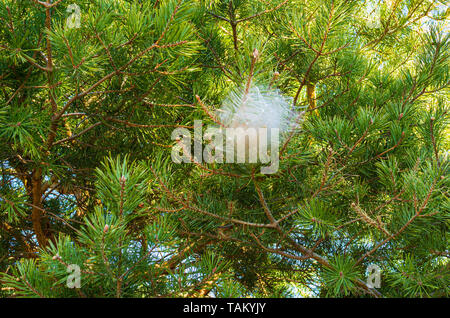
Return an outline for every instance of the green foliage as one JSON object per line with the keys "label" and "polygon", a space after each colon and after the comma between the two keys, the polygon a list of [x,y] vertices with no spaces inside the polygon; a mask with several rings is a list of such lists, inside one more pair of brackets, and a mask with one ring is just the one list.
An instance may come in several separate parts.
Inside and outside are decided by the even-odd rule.
{"label": "green foliage", "polygon": [[[296,297],[448,297],[449,187],[449,54],[448,9],[438,0],[413,1],[195,0],[77,0],[81,26],[72,28],[68,22],[77,11],[66,1],[57,2],[50,8],[38,1],[1,0],[0,13],[0,297]],[[172,131],[176,128],[192,129],[196,119],[212,126],[215,112],[235,89],[248,86],[271,87],[291,101],[293,111],[304,111],[298,128],[282,140],[278,172],[268,175],[259,173],[261,164],[199,163],[177,164],[171,161]],[[371,263],[381,267],[381,288],[368,288],[365,270]],[[72,264],[80,267],[81,288],[66,287]]]}
{"label": "green foliage", "polygon": [[360,275],[354,268],[356,262],[344,256],[338,255],[330,262],[332,267],[325,269],[323,278],[328,290],[329,295],[339,296],[343,295],[346,296],[352,292],[355,288],[354,282]]}

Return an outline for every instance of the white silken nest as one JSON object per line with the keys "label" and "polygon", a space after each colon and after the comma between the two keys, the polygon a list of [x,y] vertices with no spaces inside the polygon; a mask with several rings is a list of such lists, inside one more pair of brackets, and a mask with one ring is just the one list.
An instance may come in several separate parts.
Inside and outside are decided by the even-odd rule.
{"label": "white silken nest", "polygon": [[[302,117],[302,113],[293,110],[292,105],[291,98],[285,98],[277,89],[263,89],[256,86],[251,86],[246,95],[244,88],[233,90],[224,101],[221,108],[217,112],[217,118],[223,126],[220,129],[225,137],[225,142],[223,152],[228,158],[234,156],[236,162],[240,163],[247,162],[255,162],[253,155],[258,154],[258,158],[257,162],[267,162],[267,160],[261,160],[260,151],[266,149],[268,154],[274,151],[278,151],[278,147],[281,146],[282,141],[292,130],[297,128]],[[229,148],[227,143],[235,143],[235,147]],[[246,151],[238,152],[239,146]],[[256,136],[257,142],[251,141]]]}

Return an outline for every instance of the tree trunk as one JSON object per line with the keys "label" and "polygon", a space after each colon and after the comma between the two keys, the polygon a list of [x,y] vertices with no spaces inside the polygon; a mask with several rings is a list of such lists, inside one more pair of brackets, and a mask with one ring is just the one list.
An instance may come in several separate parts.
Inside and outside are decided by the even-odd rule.
{"label": "tree trunk", "polygon": [[314,110],[314,112],[317,112],[317,110],[315,110],[317,106],[315,90],[315,84],[311,83],[308,83],[307,86],[307,97],[309,106],[308,107],[309,110]]}
{"label": "tree trunk", "polygon": [[37,168],[39,169],[34,170],[32,174],[32,187],[31,191],[32,197],[32,204],[33,204],[31,217],[34,231],[39,245],[42,248],[47,245],[47,238],[42,228],[42,172],[41,168]]}

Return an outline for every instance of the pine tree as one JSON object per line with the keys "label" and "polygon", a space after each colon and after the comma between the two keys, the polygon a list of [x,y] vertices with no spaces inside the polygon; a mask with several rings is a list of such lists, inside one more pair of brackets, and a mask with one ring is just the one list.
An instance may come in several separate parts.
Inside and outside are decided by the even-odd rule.
{"label": "pine tree", "polygon": [[[440,1],[256,0],[151,0],[37,1],[1,0],[0,5],[0,239],[0,288],[3,297],[232,297],[252,296],[267,297],[309,296],[340,297],[449,297],[448,240],[449,210],[448,197],[448,109],[449,55],[448,10]],[[203,120],[203,128],[221,123],[215,112],[231,100],[239,106],[256,94],[264,99],[289,102],[288,121],[296,126],[283,132],[279,152],[279,169],[273,174],[260,173],[261,164],[239,163],[172,162],[171,151],[178,142],[171,137],[174,128],[194,129],[194,120]],[[367,284],[367,272],[372,264],[381,269],[381,283],[376,289]]]}

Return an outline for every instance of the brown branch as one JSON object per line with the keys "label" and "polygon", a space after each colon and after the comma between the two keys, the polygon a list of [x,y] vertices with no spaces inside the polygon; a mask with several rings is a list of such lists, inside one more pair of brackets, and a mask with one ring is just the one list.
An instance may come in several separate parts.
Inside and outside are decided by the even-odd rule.
{"label": "brown branch", "polygon": [[415,215],[410,218],[397,232],[391,235],[384,240],[378,244],[372,249],[363,255],[355,264],[355,266],[362,262],[363,260],[372,254],[382,246],[402,233],[416,218],[420,216],[421,212],[424,210],[427,205],[436,184],[437,180],[434,180],[434,181],[423,203],[419,209],[415,211]]}
{"label": "brown branch", "polygon": [[[379,158],[385,154],[393,150],[399,146],[403,139],[405,134],[406,133],[402,132],[401,136],[397,144],[390,148],[386,150],[369,160],[367,161],[375,160]],[[365,161],[364,163],[366,163]]]}
{"label": "brown branch", "polygon": [[76,139],[82,135],[86,133],[96,127],[103,123],[100,122],[98,122],[94,124],[81,131],[80,133],[70,136],[70,137],[59,140],[53,143],[53,145],[55,145]]}
{"label": "brown branch", "polygon": [[[104,82],[110,79],[116,75],[123,71],[131,65],[148,52],[156,48],[168,48],[177,46],[182,45],[189,41],[180,41],[178,42],[160,45],[160,41],[163,39],[171,24],[180,6],[181,0],[179,0],[177,5],[159,38],[150,46],[139,53],[119,68],[103,77],[83,92],[76,95],[69,99],[62,109],[58,112],[54,114],[51,121],[50,132],[47,143],[49,149],[53,146],[53,142],[56,136],[57,127],[59,120],[72,103],[88,94]],[[50,57],[48,61],[51,61]]]}
{"label": "brown branch", "polygon": [[199,208],[189,203],[185,200],[178,197],[168,188],[158,175],[154,169],[150,166],[150,170],[158,181],[163,190],[167,193],[168,196],[183,206],[187,210],[191,210],[204,215],[209,216],[214,218],[228,223],[232,223],[241,225],[246,226],[260,228],[273,228],[273,224],[268,224],[256,223],[248,222],[237,219],[225,217],[221,216]]}
{"label": "brown branch", "polygon": [[263,11],[248,17],[240,19],[235,21],[237,23],[235,24],[242,22],[247,21],[260,16],[264,14],[269,13],[273,11],[277,10],[287,3],[290,0],[286,0],[284,1],[278,5],[270,9],[267,9]]}

